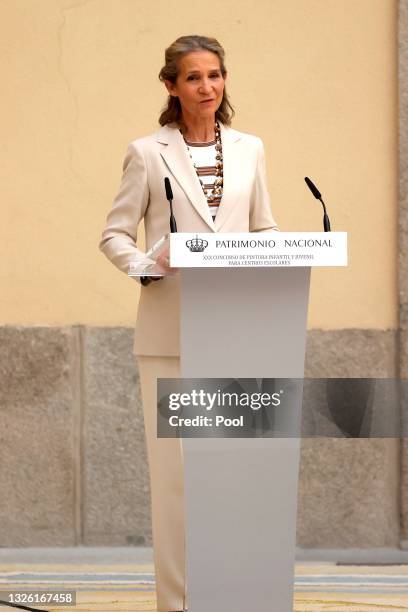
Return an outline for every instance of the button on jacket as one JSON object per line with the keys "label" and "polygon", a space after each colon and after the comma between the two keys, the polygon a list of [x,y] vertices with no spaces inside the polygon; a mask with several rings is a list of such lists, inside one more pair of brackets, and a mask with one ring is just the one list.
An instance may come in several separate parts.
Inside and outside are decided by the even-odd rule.
{"label": "button on jacket", "polygon": [[[223,159],[223,192],[220,205],[214,221],[182,135],[175,123],[163,127],[153,134],[133,141],[129,144],[123,164],[123,174],[119,190],[115,198],[98,248],[121,270],[127,274],[130,262],[143,259],[144,254],[136,245],[138,225],[143,218],[146,237],[146,250],[150,249],[163,235],[169,232],[169,205],[166,199],[164,179],[167,175],[170,179],[174,197],[173,206],[178,232],[255,232],[276,230],[277,226],[272,216],[267,188],[263,142],[257,137],[237,131],[220,123]],[[136,325],[133,352],[137,355],[160,355],[179,356],[179,334],[180,274],[176,273],[142,288]]]}

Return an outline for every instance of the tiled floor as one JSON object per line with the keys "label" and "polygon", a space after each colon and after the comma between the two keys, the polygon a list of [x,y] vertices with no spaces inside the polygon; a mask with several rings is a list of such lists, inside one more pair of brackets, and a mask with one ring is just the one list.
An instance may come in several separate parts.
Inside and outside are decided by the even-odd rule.
{"label": "tiled floor", "polygon": [[[119,552],[114,549],[83,549],[70,554],[61,549],[50,552],[31,549],[9,552],[0,549],[0,590],[17,592],[23,590],[34,590],[38,591],[63,589],[76,591],[76,605],[71,607],[42,606],[26,603],[37,610],[96,612],[156,612],[153,566],[149,555],[134,551]],[[333,563],[302,562],[296,564],[294,612],[379,612],[408,611],[408,564],[368,565],[337,565]],[[17,610],[8,606],[0,606],[0,610]],[[65,554],[66,562],[62,562]]]}

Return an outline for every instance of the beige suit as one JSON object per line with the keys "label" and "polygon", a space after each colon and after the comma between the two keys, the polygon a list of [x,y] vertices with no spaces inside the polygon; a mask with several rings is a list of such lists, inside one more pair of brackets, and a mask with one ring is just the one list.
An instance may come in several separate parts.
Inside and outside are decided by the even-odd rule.
{"label": "beige suit", "polygon": [[[137,226],[144,219],[147,249],[151,248],[169,229],[169,206],[165,196],[164,179],[167,175],[171,181],[174,197],[173,206],[179,232],[233,232],[266,231],[276,228],[276,224],[272,216],[267,189],[263,145],[259,138],[220,125],[223,154],[224,185],[221,204],[214,222],[184,141],[177,127],[173,125],[162,127],[157,133],[134,141],[130,143],[124,160],[122,181],[102,235],[100,249],[118,268],[127,273],[129,262],[143,258],[143,254],[136,246]],[[179,355],[179,275],[169,276],[142,289],[135,332],[134,351],[136,355]]]}
{"label": "beige suit", "polygon": [[[222,200],[214,222],[183,138],[177,126],[173,124],[161,128],[157,133],[130,142],[124,161],[122,181],[102,235],[100,249],[119,269],[126,273],[130,262],[142,259],[144,255],[136,245],[137,227],[144,218],[147,250],[169,231],[169,206],[165,196],[164,177],[170,177],[174,197],[173,206],[179,232],[229,232],[270,231],[277,228],[271,212],[267,188],[263,145],[261,139],[221,125],[224,182]],[[158,611],[183,610],[186,590],[185,573],[184,510],[182,447],[179,439],[156,439],[156,378],[179,376],[179,303],[180,275],[176,274],[142,287],[135,333],[134,352],[138,357],[149,464],[152,502],[152,522]]]}

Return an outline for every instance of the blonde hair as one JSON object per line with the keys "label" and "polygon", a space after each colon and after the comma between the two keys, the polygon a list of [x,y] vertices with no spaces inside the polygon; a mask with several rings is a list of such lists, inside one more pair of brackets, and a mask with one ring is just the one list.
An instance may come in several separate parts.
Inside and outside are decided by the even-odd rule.
{"label": "blonde hair", "polygon": [[[224,49],[216,39],[197,35],[181,36],[173,42],[165,51],[165,64],[160,71],[159,76],[160,81],[167,80],[175,84],[178,76],[178,62],[181,57],[190,52],[204,50],[209,51],[217,55],[219,59],[221,73],[224,78],[227,72],[224,61],[225,55]],[[180,125],[183,123],[181,105],[178,97],[169,95],[167,102],[160,115],[159,120],[159,124],[163,126],[174,122]],[[229,100],[226,90],[224,89],[222,101],[215,115],[216,119],[226,125],[230,125],[235,112]]]}

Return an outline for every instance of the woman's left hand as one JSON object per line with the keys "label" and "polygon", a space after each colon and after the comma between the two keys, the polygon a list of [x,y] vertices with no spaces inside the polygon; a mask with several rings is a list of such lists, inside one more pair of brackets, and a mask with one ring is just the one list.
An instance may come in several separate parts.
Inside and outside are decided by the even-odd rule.
{"label": "woman's left hand", "polygon": [[170,267],[170,254],[169,249],[167,249],[157,257],[156,262],[157,266],[163,271],[163,275],[172,275],[178,272],[180,268]]}

